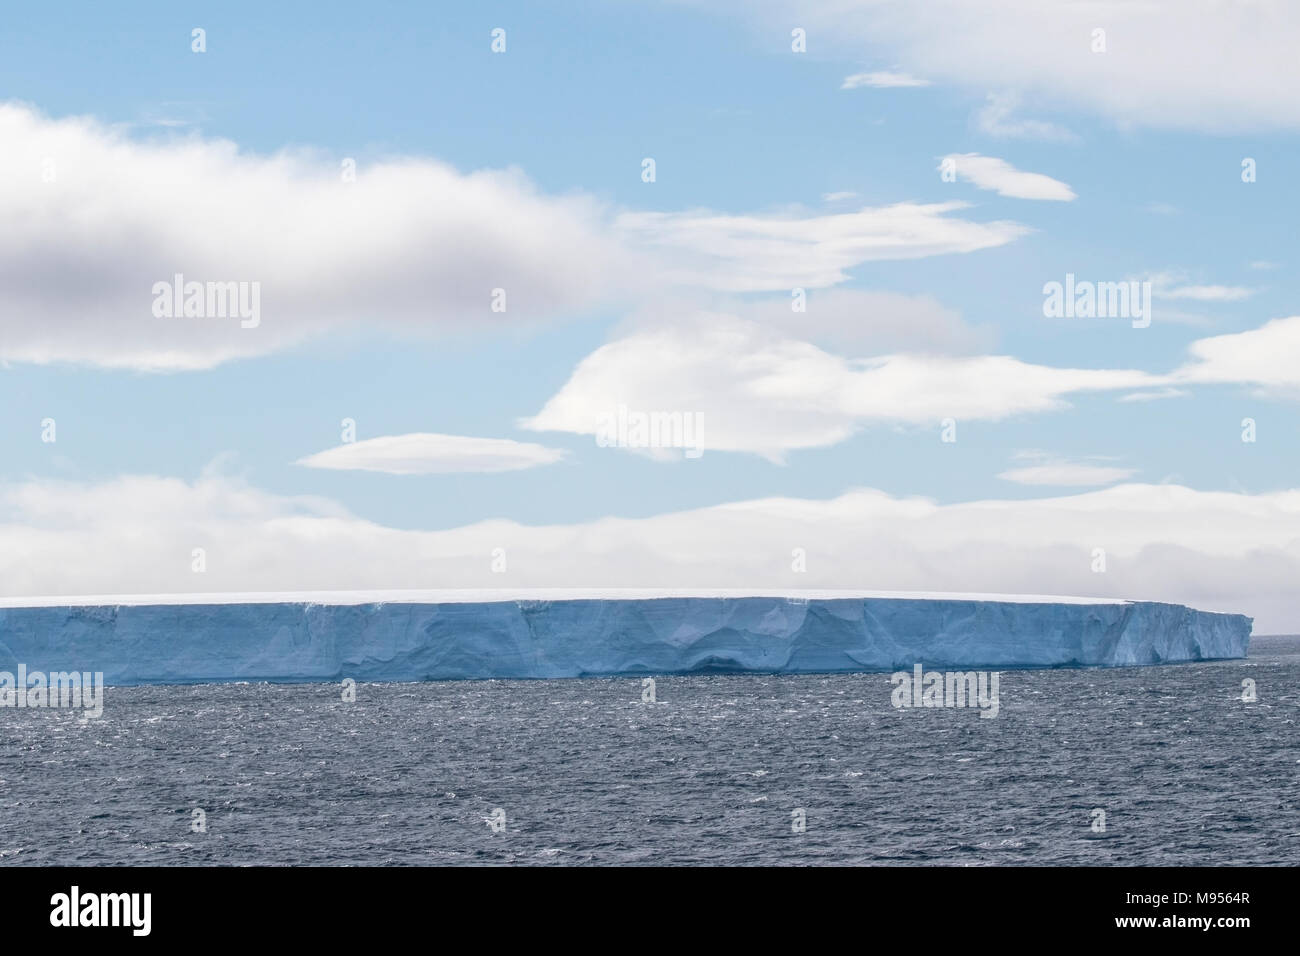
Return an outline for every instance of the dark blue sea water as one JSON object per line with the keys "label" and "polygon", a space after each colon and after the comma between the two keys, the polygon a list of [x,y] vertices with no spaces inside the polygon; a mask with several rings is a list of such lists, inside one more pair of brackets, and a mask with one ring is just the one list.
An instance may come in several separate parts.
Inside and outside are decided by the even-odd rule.
{"label": "dark blue sea water", "polygon": [[[656,703],[643,703],[640,679],[359,685],[356,703],[344,703],[337,685],[220,685],[108,689],[103,718],[82,724],[74,712],[0,709],[0,862],[8,864],[684,864],[1300,864],[1300,638],[1254,638],[1248,660],[1145,668],[1001,672],[999,716],[988,720],[973,709],[894,709],[889,675],[664,677],[657,680]],[[1255,680],[1257,701],[1241,701],[1245,678]],[[205,811],[206,833],[192,831],[195,808]],[[1105,832],[1093,831],[1096,809],[1105,810]],[[499,807],[506,817],[498,832],[488,822]],[[792,829],[797,810],[807,819],[804,833]]]}

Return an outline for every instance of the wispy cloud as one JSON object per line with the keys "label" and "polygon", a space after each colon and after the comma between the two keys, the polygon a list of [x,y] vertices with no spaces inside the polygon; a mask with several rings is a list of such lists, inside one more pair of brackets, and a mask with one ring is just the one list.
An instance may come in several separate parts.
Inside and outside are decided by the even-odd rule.
{"label": "wispy cloud", "polygon": [[1068,129],[1054,122],[1026,118],[1018,114],[1020,102],[1019,97],[1013,94],[989,94],[986,105],[976,114],[976,124],[980,131],[995,138],[1010,139],[1039,140],[1053,142],[1075,142],[1079,138]]}
{"label": "wispy cloud", "polygon": [[413,475],[476,472],[501,472],[522,470],[560,461],[565,455],[563,450],[510,440],[429,433],[411,433],[402,435],[384,436],[345,444],[299,459],[296,464],[319,469],[371,471],[397,475]]}
{"label": "wispy cloud", "polygon": [[1203,302],[1231,302],[1240,301],[1250,297],[1256,291],[1247,287],[1216,284],[1188,284],[1186,274],[1178,272],[1161,272],[1149,276],[1154,294],[1163,298]]}
{"label": "wispy cloud", "polygon": [[1008,197],[1038,200],[1071,201],[1077,197],[1074,191],[1065,183],[1043,174],[1022,171],[1000,158],[985,156],[976,153],[948,154],[940,163],[939,169],[951,168],[958,179],[969,182],[980,189],[991,190]]}
{"label": "wispy cloud", "polygon": [[1071,487],[1092,487],[1113,484],[1127,479],[1137,474],[1135,469],[1053,457],[1042,453],[1022,453],[1018,458],[1030,458],[1036,463],[1012,468],[997,474],[1000,479],[1024,485]]}
{"label": "wispy cloud", "polygon": [[1030,232],[1027,227],[1011,221],[976,222],[951,215],[969,206],[962,201],[929,204],[908,202],[841,213],[805,216],[795,214],[739,215],[702,210],[680,213],[642,212],[620,214],[615,223],[625,240],[657,254],[663,266],[661,274],[676,285],[730,292],[833,286],[848,279],[848,270],[865,262],[914,259],[937,255],[972,252],[1004,245]]}
{"label": "wispy cloud", "polygon": [[903,72],[877,71],[854,74],[844,78],[840,88],[844,91],[864,87],[883,89],[888,88],[900,88],[925,87],[930,85],[930,81],[917,78],[908,73]]}
{"label": "wispy cloud", "polygon": [[[1087,111],[1120,126],[1224,132],[1300,128],[1300,60],[1294,55],[1300,31],[1300,7],[1287,3],[1197,0],[1085,3],[1002,0],[993,5],[962,0],[930,0],[926,3],[846,2],[842,0],[812,0],[798,5],[801,24],[817,35],[822,48],[846,56],[861,56],[864,50],[914,74],[980,94],[991,89],[1024,91],[1045,105]],[[788,28],[788,5],[730,0],[734,15]],[[1006,135],[1059,136],[1061,129],[1051,124],[991,116],[984,125]]]}
{"label": "wispy cloud", "polygon": [[809,292],[801,312],[793,311],[788,297],[767,297],[759,301],[726,301],[728,313],[751,319],[765,327],[795,338],[858,355],[914,351],[943,354],[968,354],[988,351],[996,342],[996,331],[992,326],[968,324],[959,312],[927,294],[909,295],[879,290],[839,287]]}
{"label": "wispy cloud", "polygon": [[1170,387],[1147,391],[1134,392],[1120,396],[1116,401],[1123,402],[1143,402],[1190,397],[1191,393],[1187,390]]}
{"label": "wispy cloud", "polygon": [[1204,302],[1225,302],[1240,301],[1249,297],[1253,294],[1254,290],[1246,287],[1218,285],[1193,285],[1167,288],[1158,293],[1167,298],[1176,299],[1183,299]]}
{"label": "wispy cloud", "polygon": [[1192,285],[1186,286],[1167,288],[1158,293],[1167,298],[1191,300],[1202,302],[1230,302],[1243,300],[1251,296],[1255,290],[1246,287],[1218,285]]}

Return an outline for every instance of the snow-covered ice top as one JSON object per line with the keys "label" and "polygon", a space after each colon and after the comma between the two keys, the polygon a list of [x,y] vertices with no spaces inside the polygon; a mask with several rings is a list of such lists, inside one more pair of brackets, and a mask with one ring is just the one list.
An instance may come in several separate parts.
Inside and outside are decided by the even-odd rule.
{"label": "snow-covered ice top", "polygon": [[558,588],[530,588],[496,589],[457,589],[240,592],[210,592],[139,595],[64,595],[25,597],[0,597],[0,608],[243,604],[278,603],[324,605],[350,605],[403,603],[426,604],[483,603],[516,601],[639,600],[682,598],[738,598],[756,597],[818,600],[889,599],[928,601],[979,601],[1032,604],[1111,605],[1133,603],[1118,598],[1013,594],[833,589]]}

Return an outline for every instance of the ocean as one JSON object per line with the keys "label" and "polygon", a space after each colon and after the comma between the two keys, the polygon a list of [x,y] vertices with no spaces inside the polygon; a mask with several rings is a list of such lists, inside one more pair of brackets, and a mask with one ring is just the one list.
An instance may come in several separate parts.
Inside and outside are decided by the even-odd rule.
{"label": "ocean", "polygon": [[[986,719],[976,708],[895,708],[889,674],[767,676],[726,674],[656,677],[652,696],[640,678],[359,684],[350,703],[339,684],[228,684],[107,688],[102,718],[80,721],[77,711],[0,709],[0,863],[11,865],[222,864],[428,865],[433,864],[693,864],[1196,865],[1300,863],[1300,637],[1256,637],[1245,660],[1154,667],[1000,672],[998,716]],[[1242,700],[1245,680],[1254,681],[1254,701]]]}

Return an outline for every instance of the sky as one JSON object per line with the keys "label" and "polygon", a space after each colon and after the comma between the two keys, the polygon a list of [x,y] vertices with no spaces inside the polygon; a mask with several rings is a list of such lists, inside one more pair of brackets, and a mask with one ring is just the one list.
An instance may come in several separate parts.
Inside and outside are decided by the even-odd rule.
{"label": "sky", "polygon": [[[637,2],[442,4],[51,4],[9,10],[0,43],[0,497],[0,591],[4,596],[367,588],[549,586],[831,587],[1094,595],[1170,601],[1255,615],[1257,633],[1300,631],[1300,423],[1300,308],[1294,276],[1300,10],[1278,3]],[[1048,289],[1068,282],[1133,292],[1097,314],[1053,314]],[[691,436],[616,432],[623,416],[676,415]],[[243,293],[244,313],[207,300],[209,283]],[[185,315],[186,283],[198,282],[195,314]]]}

